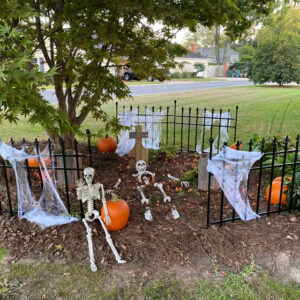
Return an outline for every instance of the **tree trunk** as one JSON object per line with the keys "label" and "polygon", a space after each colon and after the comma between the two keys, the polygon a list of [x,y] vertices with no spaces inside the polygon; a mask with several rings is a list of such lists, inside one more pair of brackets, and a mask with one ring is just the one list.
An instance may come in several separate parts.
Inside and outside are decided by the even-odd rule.
{"label": "tree trunk", "polygon": [[215,51],[216,61],[219,66],[221,64],[220,55],[220,25],[216,25],[215,30],[216,28],[215,39]]}
{"label": "tree trunk", "polygon": [[221,65],[222,64],[224,64],[224,63],[229,61],[229,51],[231,43],[230,38],[228,37],[226,37],[226,43],[225,41],[223,56]]}

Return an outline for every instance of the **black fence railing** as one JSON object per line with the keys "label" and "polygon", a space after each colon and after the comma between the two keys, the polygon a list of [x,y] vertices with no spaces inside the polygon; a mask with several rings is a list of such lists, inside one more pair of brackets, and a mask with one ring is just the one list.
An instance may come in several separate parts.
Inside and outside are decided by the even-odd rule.
{"label": "black fence railing", "polygon": [[[247,194],[253,211],[260,215],[269,215],[275,213],[280,213],[285,211],[290,212],[294,209],[299,208],[300,201],[299,197],[300,183],[300,155],[299,134],[293,143],[287,136],[280,144],[276,138],[270,141],[262,139],[261,143],[254,143],[252,140],[240,150],[249,151],[257,151],[264,152],[264,156],[252,166],[248,179],[247,186]],[[87,142],[79,145],[75,138],[72,150],[66,150],[64,141],[60,140],[59,146],[54,148],[51,141],[29,143],[25,140],[18,144],[11,140],[11,145],[19,148],[25,144],[29,152],[35,149],[36,153],[40,153],[43,148],[47,146],[54,156],[56,163],[50,167],[56,175],[60,174],[63,184],[58,185],[58,189],[62,199],[65,204],[67,209],[72,215],[83,217],[83,207],[81,201],[77,201],[76,190],[76,181],[81,177],[84,167],[89,166],[98,167],[93,164],[93,151],[90,140],[91,134],[87,130]],[[206,220],[202,220],[207,227],[213,224],[222,224],[229,221],[233,222],[239,219],[235,211],[226,199],[226,197],[220,188],[212,189],[211,184],[213,175],[209,173],[207,191],[203,193],[201,198],[205,197],[205,204],[207,209]],[[7,213],[11,215],[16,214],[18,210],[17,201],[16,185],[12,168],[9,162],[0,158],[0,184],[2,188],[0,202],[0,214]],[[273,181],[275,177],[289,178],[288,194],[287,201],[284,192],[287,189],[284,180],[281,180],[280,189],[280,197],[277,205],[271,204],[272,187],[271,183],[269,190],[269,197],[266,197],[266,186]],[[31,167],[27,160],[25,166],[29,184],[33,191],[37,192],[42,189],[42,181],[39,167]],[[212,158],[212,147],[214,140],[210,137],[210,153],[207,154]],[[238,150],[241,146],[238,141],[235,146]]]}
{"label": "black fence railing", "polygon": [[[47,166],[48,171],[51,170],[55,176],[57,182],[58,184],[58,177],[62,178],[63,183],[59,185],[60,194],[63,194],[63,199],[69,213],[76,214],[80,214],[80,218],[84,215],[82,203],[81,201],[75,202],[71,200],[71,193],[75,193],[76,180],[81,178],[84,167],[88,166],[92,166],[92,158],[91,135],[90,131],[86,129],[86,143],[81,152],[77,139],[74,139],[73,144],[73,149],[65,150],[65,143],[63,139],[59,140],[55,147],[50,139],[46,142],[39,142],[36,138],[33,143],[28,142],[24,139],[18,146],[12,138],[10,141],[11,146],[14,147],[25,148],[27,153],[34,152],[39,155],[44,147],[48,147],[49,157],[53,157],[55,162],[50,165],[52,166]],[[11,215],[11,216],[18,213],[17,200],[17,195],[16,191],[12,192],[11,184],[16,187],[13,171],[13,168],[11,164],[0,156],[0,185],[5,186],[6,193],[6,197],[0,199],[0,214],[7,213]],[[31,189],[43,191],[43,186],[42,175],[39,166],[32,166],[28,160],[25,160],[25,165],[28,183]]]}
{"label": "black fence railing", "polygon": [[[259,143],[254,144],[251,139],[247,147],[240,149],[241,145],[238,141],[236,145],[237,150],[252,151],[260,151],[264,154],[261,159],[254,164],[250,170],[247,185],[246,195],[248,196],[251,208],[259,215],[269,215],[275,213],[280,213],[286,211],[291,212],[293,209],[300,208],[300,198],[299,194],[300,190],[300,155],[299,134],[292,144],[288,136],[280,142],[276,138],[267,141],[264,139]],[[213,175],[209,172],[207,199],[207,217],[206,224],[208,228],[212,224],[222,224],[229,221],[232,222],[239,219],[231,205],[227,205],[224,194],[220,188],[217,190],[211,190],[211,184]],[[280,176],[280,191],[276,184],[278,204],[271,203],[272,194],[273,180]],[[210,144],[212,149],[213,138],[211,139]],[[266,194],[266,186],[270,186]],[[210,151],[210,158],[212,158],[212,151]],[[285,180],[289,186],[286,185]]]}
{"label": "black fence railing", "polygon": [[[176,99],[173,106],[168,106],[164,108],[161,106],[155,108],[155,106],[147,107],[148,106],[140,107],[142,106],[133,107],[131,104],[128,111],[126,111],[126,106],[119,107],[118,101],[116,104],[116,116],[122,119],[122,114],[131,113],[136,109],[136,125],[143,125],[147,122],[145,117],[150,117],[149,120],[157,112],[163,113],[163,118],[160,122],[162,131],[161,141],[161,145],[170,146],[174,146],[181,152],[185,151],[190,152],[195,152],[198,145],[200,151],[202,152],[209,147],[209,140],[214,137],[219,136],[224,129],[231,137],[231,140],[235,143],[237,135],[238,106],[236,106],[235,111],[231,113],[230,109],[226,111],[213,109],[209,110],[205,108],[204,109],[188,107],[190,108],[178,107]],[[217,148],[220,146],[220,139],[218,139]]]}

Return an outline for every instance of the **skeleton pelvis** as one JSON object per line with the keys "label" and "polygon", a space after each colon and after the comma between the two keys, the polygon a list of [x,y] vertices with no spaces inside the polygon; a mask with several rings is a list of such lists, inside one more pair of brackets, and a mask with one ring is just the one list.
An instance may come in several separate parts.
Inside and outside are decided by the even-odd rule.
{"label": "skeleton pelvis", "polygon": [[93,212],[86,212],[85,217],[86,220],[89,221],[93,221],[97,218],[99,217],[99,212],[96,210],[91,211]]}

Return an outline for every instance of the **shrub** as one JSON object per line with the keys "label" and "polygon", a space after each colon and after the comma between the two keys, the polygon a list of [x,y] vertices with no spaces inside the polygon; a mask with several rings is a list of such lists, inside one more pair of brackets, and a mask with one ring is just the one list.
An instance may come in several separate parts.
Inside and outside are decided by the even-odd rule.
{"label": "shrub", "polygon": [[171,78],[174,79],[181,79],[182,77],[182,73],[180,72],[173,72],[175,73],[171,73]]}

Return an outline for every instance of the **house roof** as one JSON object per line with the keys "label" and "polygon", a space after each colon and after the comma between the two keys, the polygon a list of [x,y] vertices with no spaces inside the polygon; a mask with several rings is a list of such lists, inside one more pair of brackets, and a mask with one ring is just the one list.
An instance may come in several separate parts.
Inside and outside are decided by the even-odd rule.
{"label": "house roof", "polygon": [[185,56],[183,57],[186,58],[205,58],[202,56],[198,53],[196,53],[191,51]]}
{"label": "house roof", "polygon": [[[206,58],[211,58],[213,61],[216,60],[215,49],[215,47],[203,47],[201,48],[197,48],[197,53],[201,56],[199,57]],[[230,48],[229,49],[228,55],[229,57],[229,63],[231,60],[231,56],[239,56],[238,52]],[[222,48],[220,48],[220,57],[222,60],[224,53],[224,49]]]}

